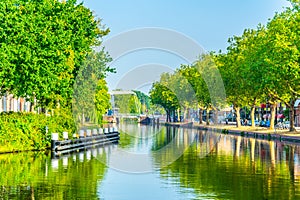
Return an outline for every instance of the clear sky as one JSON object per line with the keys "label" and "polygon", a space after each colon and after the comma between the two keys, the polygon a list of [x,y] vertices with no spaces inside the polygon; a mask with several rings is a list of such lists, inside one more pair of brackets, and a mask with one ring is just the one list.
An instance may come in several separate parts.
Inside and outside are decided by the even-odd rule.
{"label": "clear sky", "polygon": [[[102,19],[102,23],[111,30],[110,34],[104,40],[109,39],[121,33],[134,29],[146,27],[156,27],[170,29],[181,33],[194,40],[206,50],[211,51],[226,50],[228,38],[234,35],[241,35],[245,28],[255,28],[259,23],[266,24],[269,18],[272,18],[276,12],[282,11],[282,9],[290,4],[285,0],[211,0],[146,0],[84,0],[84,5],[94,11],[96,16]],[[145,51],[131,53],[116,60],[111,65],[117,68],[118,74],[111,75],[108,79],[110,89],[115,89],[115,83],[127,72],[141,65],[152,63],[156,63],[168,66],[173,69],[180,66],[180,64],[187,62],[177,57],[161,52],[146,50]]]}

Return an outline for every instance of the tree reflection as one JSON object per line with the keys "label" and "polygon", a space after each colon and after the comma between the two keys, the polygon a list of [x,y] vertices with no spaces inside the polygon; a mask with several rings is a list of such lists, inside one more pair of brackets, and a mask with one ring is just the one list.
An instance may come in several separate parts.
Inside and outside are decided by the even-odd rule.
{"label": "tree reflection", "polygon": [[34,152],[11,154],[6,154],[0,155],[0,186],[0,199],[82,199],[98,199],[97,192],[97,186],[103,179],[106,169],[105,165],[96,158],[100,157],[105,160],[105,154],[99,155],[94,149],[93,153],[89,151],[79,154],[75,154],[57,159],[51,159],[51,155],[47,153],[38,153]]}
{"label": "tree reflection", "polygon": [[[276,141],[272,141],[260,140],[252,138],[245,138],[237,136],[215,134],[203,131],[196,134],[197,142],[189,146],[187,151],[177,160],[168,166],[159,170],[162,177],[171,177],[178,178],[178,183],[181,187],[194,189],[194,193],[200,198],[207,197],[221,199],[294,199],[300,197],[300,190],[299,179],[300,171],[299,154],[295,155],[295,147],[299,150],[299,146],[292,146]],[[168,142],[170,138],[161,136],[159,143],[162,145]],[[163,159],[168,159],[167,157],[173,154],[166,151]],[[153,157],[157,163],[162,162],[162,158]],[[183,133],[183,138],[189,138],[191,135]],[[204,152],[208,154],[205,156],[199,156]],[[177,138],[181,133],[177,131]],[[184,146],[184,139],[180,141]],[[294,163],[297,159],[297,165]],[[211,151],[205,149],[210,149]]]}

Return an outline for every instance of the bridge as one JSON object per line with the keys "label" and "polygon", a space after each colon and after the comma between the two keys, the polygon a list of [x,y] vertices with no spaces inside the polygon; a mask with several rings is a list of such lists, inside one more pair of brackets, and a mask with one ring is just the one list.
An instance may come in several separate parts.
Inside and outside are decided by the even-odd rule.
{"label": "bridge", "polygon": [[116,95],[123,95],[127,94],[136,95],[136,93],[132,91],[125,91],[121,90],[118,90],[114,91],[110,91],[108,92],[111,96]]}
{"label": "bridge", "polygon": [[115,95],[135,95],[136,97],[136,93],[132,91],[124,90],[115,90],[113,91],[109,91],[110,97],[111,97],[110,100],[112,107],[112,112],[113,112],[111,117],[107,116],[107,117],[111,119],[108,121],[114,121],[114,123],[117,119],[117,118],[119,119],[124,118],[137,119],[140,117],[136,114],[119,113],[118,114],[117,109],[115,106]]}
{"label": "bridge", "polygon": [[125,113],[121,113],[117,112],[116,113],[117,109],[115,106],[115,95],[132,95],[136,96],[136,93],[132,91],[114,90],[116,91],[109,91],[108,93],[110,94],[111,98],[112,112],[113,110],[112,116],[107,116],[108,121],[118,122],[118,120],[125,119],[136,119],[137,121],[142,123],[146,121],[154,119],[159,117],[140,115],[142,114]]}
{"label": "bridge", "polygon": [[114,90],[116,91],[111,91],[107,92],[109,93],[111,97],[110,100],[112,107],[113,115],[120,115],[117,111],[117,113],[115,112],[116,110],[114,97],[116,96],[114,95],[136,95],[136,93],[132,91]]}

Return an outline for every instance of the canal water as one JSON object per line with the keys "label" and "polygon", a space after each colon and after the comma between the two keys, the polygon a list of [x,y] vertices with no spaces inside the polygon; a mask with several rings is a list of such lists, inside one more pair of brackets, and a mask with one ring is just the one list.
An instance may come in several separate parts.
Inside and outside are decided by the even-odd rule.
{"label": "canal water", "polygon": [[51,158],[51,154],[44,152],[32,152],[0,155],[0,199],[118,199],[130,200],[137,199],[147,200],[158,199],[290,199],[300,199],[300,146],[293,144],[227,135],[212,132],[180,128],[167,127],[145,126],[133,124],[122,125],[118,126],[121,133],[119,144],[100,147],[55,158]]}

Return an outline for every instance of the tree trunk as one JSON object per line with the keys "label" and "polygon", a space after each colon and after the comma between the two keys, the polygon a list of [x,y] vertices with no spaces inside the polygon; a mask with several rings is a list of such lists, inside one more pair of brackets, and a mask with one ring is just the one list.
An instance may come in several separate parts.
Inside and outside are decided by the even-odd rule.
{"label": "tree trunk", "polygon": [[251,114],[250,112],[251,118],[251,125],[253,129],[255,126],[255,105],[251,107]]}
{"label": "tree trunk", "polygon": [[241,121],[240,118],[241,120],[240,115],[240,107],[238,106],[234,106],[234,108],[236,115],[236,125],[238,128],[241,127]]}
{"label": "tree trunk", "polygon": [[209,115],[210,109],[208,107],[206,110],[206,125],[210,125],[209,120]]}
{"label": "tree trunk", "polygon": [[166,110],[167,117],[166,122],[170,122],[169,119],[170,119],[169,110]]}
{"label": "tree trunk", "polygon": [[274,130],[275,124],[275,119],[276,111],[277,103],[276,102],[271,104],[271,109],[270,107],[271,111],[271,114],[270,125],[269,129],[272,130]]}
{"label": "tree trunk", "polygon": [[184,109],[183,120],[184,122],[187,118],[187,111],[188,110]]}
{"label": "tree trunk", "polygon": [[[214,122],[215,124],[219,124],[218,119],[218,110],[217,107],[214,111]],[[221,122],[220,121],[220,123],[221,123]]]}
{"label": "tree trunk", "polygon": [[278,114],[278,109],[276,105],[275,116],[276,114],[275,119],[275,126],[278,122],[277,116]]}
{"label": "tree trunk", "polygon": [[171,122],[171,112],[172,111],[168,110],[168,122]]}
{"label": "tree trunk", "polygon": [[199,112],[199,124],[202,124],[203,122],[202,117],[203,119],[203,111],[200,107]]}
{"label": "tree trunk", "polygon": [[172,111],[173,115],[173,122],[176,122],[176,114],[175,110]]}
{"label": "tree trunk", "polygon": [[35,200],[35,196],[34,187],[32,187],[30,188],[31,194],[31,200]]}
{"label": "tree trunk", "polygon": [[293,99],[290,100],[289,113],[290,123],[290,127],[289,131],[292,132],[296,130],[295,127],[295,120],[294,122],[295,118],[295,112],[294,108],[295,100]]}
{"label": "tree trunk", "polygon": [[185,109],[187,110],[187,120],[190,121],[190,115],[191,117],[190,109],[189,108]]}

